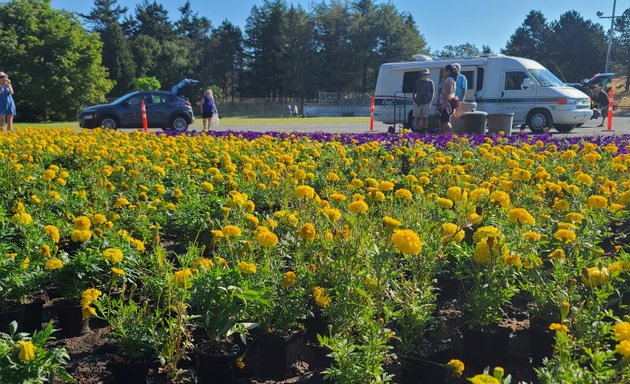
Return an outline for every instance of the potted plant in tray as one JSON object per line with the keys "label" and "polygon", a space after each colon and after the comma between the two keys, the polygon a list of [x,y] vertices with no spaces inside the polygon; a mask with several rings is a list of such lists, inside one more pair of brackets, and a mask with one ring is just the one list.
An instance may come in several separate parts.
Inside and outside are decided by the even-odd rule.
{"label": "potted plant in tray", "polygon": [[498,326],[504,315],[504,307],[518,291],[514,283],[515,272],[521,265],[520,257],[510,253],[503,236],[498,227],[480,227],[473,236],[475,243],[474,249],[469,252],[462,248],[463,252],[456,252],[456,274],[463,281],[464,291],[464,298],[468,325],[463,331],[463,338],[464,350],[467,361],[479,366],[485,366],[493,364],[502,364],[508,353],[508,345],[510,330]]}
{"label": "potted plant in tray", "polygon": [[240,349],[233,337],[239,335],[242,344],[246,344],[246,333],[256,324],[244,322],[248,307],[258,307],[270,305],[263,292],[255,289],[243,271],[246,270],[248,274],[255,274],[255,265],[239,269],[220,265],[208,268],[199,268],[194,276],[191,276],[191,309],[193,314],[197,316],[201,326],[205,331],[205,340],[197,345],[196,353],[199,383],[221,383],[230,382],[234,375],[234,368]]}
{"label": "potted plant in tray", "polygon": [[160,327],[162,319],[149,309],[148,302],[138,303],[133,299],[135,288],[127,292],[124,285],[121,294],[116,297],[109,295],[104,295],[92,303],[97,309],[98,316],[106,320],[111,328],[105,337],[117,344],[117,352],[113,359],[108,365],[116,382],[121,383],[134,382],[144,382],[149,369],[155,362],[161,342],[160,337]]}

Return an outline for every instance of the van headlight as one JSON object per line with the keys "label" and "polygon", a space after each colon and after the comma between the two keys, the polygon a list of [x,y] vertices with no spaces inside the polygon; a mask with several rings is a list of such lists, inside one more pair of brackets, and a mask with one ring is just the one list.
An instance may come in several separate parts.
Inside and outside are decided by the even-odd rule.
{"label": "van headlight", "polygon": [[562,98],[558,99],[558,104],[563,105],[576,105],[577,103],[577,99],[571,98]]}

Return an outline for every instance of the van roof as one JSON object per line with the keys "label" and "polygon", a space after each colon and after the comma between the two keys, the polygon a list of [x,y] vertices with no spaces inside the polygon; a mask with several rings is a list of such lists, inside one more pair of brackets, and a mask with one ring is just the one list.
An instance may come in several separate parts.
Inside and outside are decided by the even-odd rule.
{"label": "van roof", "polygon": [[490,60],[508,60],[518,62],[527,68],[542,68],[542,65],[532,60],[524,58],[504,55],[502,54],[493,54],[489,55],[485,55],[469,57],[450,58],[433,60],[423,60],[387,63],[382,64],[381,68],[387,68],[393,70],[403,70],[427,67],[428,68],[442,67],[448,64],[458,63],[463,66],[472,65],[484,65]]}

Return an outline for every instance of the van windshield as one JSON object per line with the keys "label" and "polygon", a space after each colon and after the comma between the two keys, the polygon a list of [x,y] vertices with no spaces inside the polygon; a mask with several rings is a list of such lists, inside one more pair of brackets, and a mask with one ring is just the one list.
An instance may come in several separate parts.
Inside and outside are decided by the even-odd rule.
{"label": "van windshield", "polygon": [[559,79],[547,69],[543,68],[544,69],[527,69],[531,74],[542,87],[562,86],[565,83]]}

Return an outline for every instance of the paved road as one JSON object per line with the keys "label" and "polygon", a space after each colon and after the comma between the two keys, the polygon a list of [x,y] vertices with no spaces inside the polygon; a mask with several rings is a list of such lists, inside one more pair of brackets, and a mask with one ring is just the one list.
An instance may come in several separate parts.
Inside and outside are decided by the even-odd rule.
{"label": "paved road", "polygon": [[[367,118],[365,123],[360,122],[336,123],[320,123],[313,117],[312,122],[302,120],[295,122],[280,123],[276,125],[256,126],[252,126],[240,124],[236,125],[230,125],[229,119],[222,120],[219,130],[248,131],[264,132],[268,131],[291,132],[319,132],[356,133],[370,133]],[[601,122],[602,119],[592,120],[580,127],[567,134],[560,133],[553,129],[550,132],[555,135],[572,136],[587,136],[605,134],[630,134],[630,117],[615,117],[613,120],[613,132],[606,132],[601,128],[596,126]],[[374,123],[374,133],[387,132],[388,125],[377,122]],[[201,131],[201,121],[198,119],[189,129],[191,131]],[[121,131],[135,131],[132,129],[121,129]],[[513,132],[520,132],[516,128]],[[526,128],[524,132],[530,132]]]}

